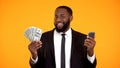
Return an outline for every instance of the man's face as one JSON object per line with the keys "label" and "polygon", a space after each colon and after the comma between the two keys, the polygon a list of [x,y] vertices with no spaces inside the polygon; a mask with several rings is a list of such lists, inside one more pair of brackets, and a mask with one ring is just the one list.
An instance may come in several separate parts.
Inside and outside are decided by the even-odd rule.
{"label": "man's face", "polygon": [[54,21],[55,28],[57,31],[58,32],[64,32],[69,29],[70,23],[71,19],[72,21],[72,16],[68,13],[66,9],[62,8],[58,8],[57,10],[56,8]]}

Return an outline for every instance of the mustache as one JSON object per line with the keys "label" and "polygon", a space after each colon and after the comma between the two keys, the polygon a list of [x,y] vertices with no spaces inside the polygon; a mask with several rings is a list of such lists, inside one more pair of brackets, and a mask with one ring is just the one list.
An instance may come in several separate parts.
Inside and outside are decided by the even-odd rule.
{"label": "mustache", "polygon": [[58,21],[60,22],[56,22],[56,24],[60,23],[65,24],[64,22]]}

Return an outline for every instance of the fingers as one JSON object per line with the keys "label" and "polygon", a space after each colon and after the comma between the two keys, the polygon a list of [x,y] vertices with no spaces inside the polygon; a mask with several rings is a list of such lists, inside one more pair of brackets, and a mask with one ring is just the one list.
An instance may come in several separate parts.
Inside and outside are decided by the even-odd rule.
{"label": "fingers", "polygon": [[31,52],[32,50],[32,52],[37,50],[38,49],[42,47],[42,42],[40,41],[34,41],[30,43],[28,47]]}
{"label": "fingers", "polygon": [[38,49],[38,48],[42,47],[42,42],[40,41],[34,41],[30,44],[32,44],[32,46]]}
{"label": "fingers", "polygon": [[38,47],[42,45],[42,42],[40,41],[33,41],[33,43],[32,41],[30,45],[36,47]]}
{"label": "fingers", "polygon": [[88,37],[88,35],[86,40],[85,38],[84,46],[85,46],[89,49],[93,49],[96,43],[94,39],[92,37]]}
{"label": "fingers", "polygon": [[33,58],[36,58],[38,54],[37,55],[37,50],[42,47],[42,42],[40,41],[34,41],[30,43],[28,47],[29,51],[30,51]]}

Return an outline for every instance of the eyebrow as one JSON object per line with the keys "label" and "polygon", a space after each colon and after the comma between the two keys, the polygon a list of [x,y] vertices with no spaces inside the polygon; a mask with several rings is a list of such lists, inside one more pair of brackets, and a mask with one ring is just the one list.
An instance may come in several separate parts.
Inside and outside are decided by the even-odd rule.
{"label": "eyebrow", "polygon": [[[66,15],[64,14],[59,14],[62,15]],[[54,15],[57,16],[57,14]]]}

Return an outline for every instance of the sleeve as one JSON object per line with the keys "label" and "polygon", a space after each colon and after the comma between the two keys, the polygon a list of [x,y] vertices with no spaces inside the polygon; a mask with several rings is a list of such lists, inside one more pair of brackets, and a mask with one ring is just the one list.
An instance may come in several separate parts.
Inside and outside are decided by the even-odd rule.
{"label": "sleeve", "polygon": [[84,64],[85,68],[96,68],[97,61],[95,55],[95,53],[91,58],[87,53],[86,55],[86,59],[84,60]]}
{"label": "sleeve", "polygon": [[93,65],[93,63],[95,60],[95,53],[91,58],[87,53],[87,58]]}
{"label": "sleeve", "polygon": [[43,38],[44,34],[42,34],[41,39],[39,40],[41,40],[43,44],[42,43],[42,47],[37,50],[38,56],[35,60],[31,57],[30,58],[29,63],[31,68],[44,68],[45,64],[44,66],[45,62],[45,57],[44,56],[45,52],[45,48],[44,50],[45,46],[44,44],[45,44],[44,40],[44,36]]}
{"label": "sleeve", "polygon": [[38,56],[36,59],[33,59],[31,56],[30,59],[30,63],[32,64],[36,64],[38,60]]}

